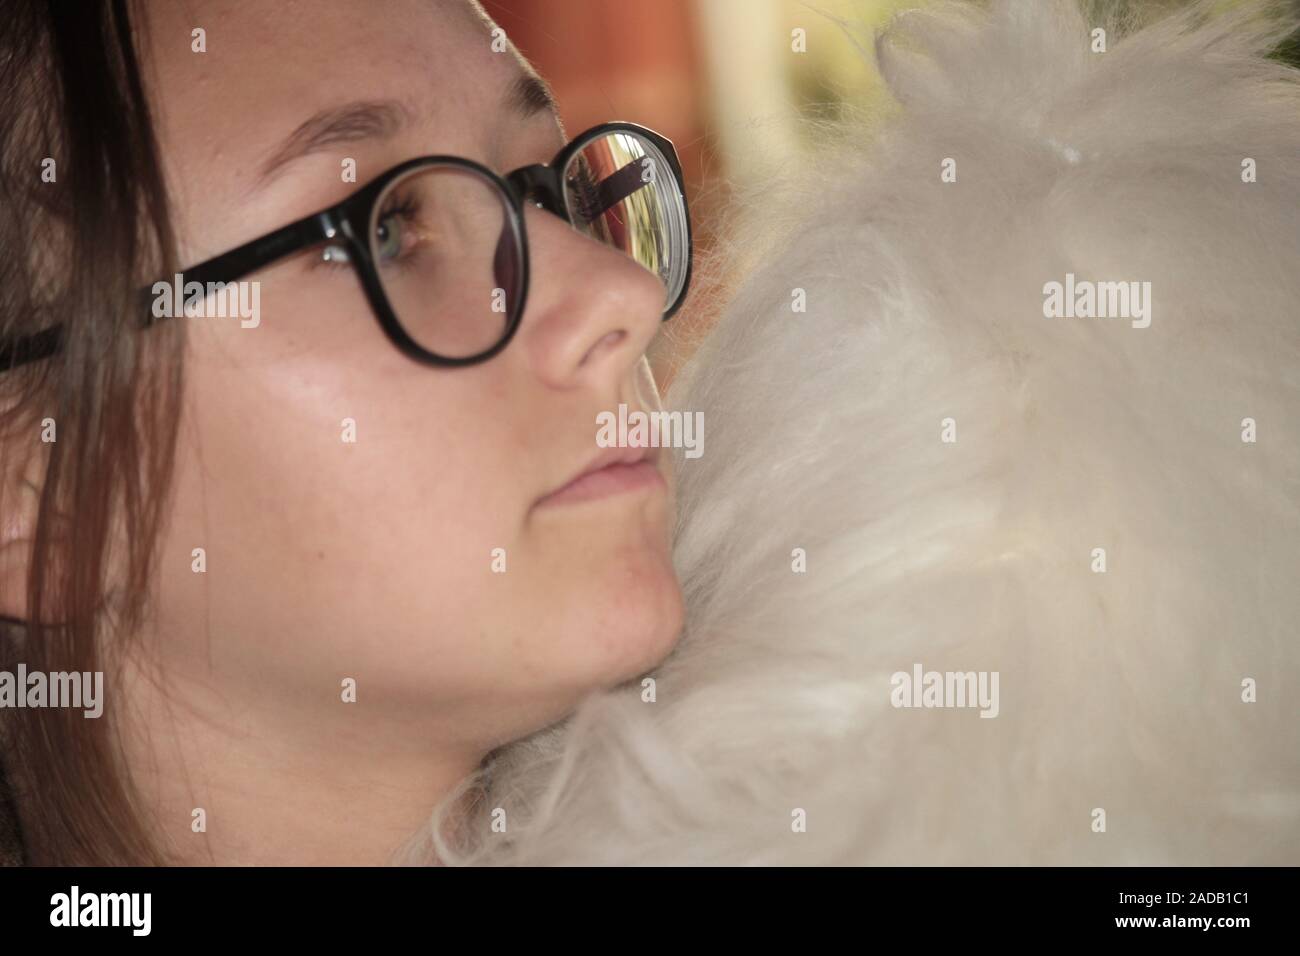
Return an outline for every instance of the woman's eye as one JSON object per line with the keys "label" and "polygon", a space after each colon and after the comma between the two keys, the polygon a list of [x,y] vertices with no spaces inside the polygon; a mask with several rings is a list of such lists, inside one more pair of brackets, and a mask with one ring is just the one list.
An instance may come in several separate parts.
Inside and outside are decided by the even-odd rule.
{"label": "woman's eye", "polygon": [[[424,241],[418,230],[418,208],[414,203],[404,202],[382,211],[376,223],[371,248],[375,265],[384,265],[397,263],[410,257],[415,247]],[[351,263],[351,257],[345,244],[335,242],[324,246],[319,255],[312,263],[312,267],[348,267]]]}
{"label": "woman's eye", "polygon": [[390,261],[397,258],[402,251],[403,231],[404,225],[400,213],[394,212],[383,217],[377,225],[375,244],[377,258],[381,261]]}

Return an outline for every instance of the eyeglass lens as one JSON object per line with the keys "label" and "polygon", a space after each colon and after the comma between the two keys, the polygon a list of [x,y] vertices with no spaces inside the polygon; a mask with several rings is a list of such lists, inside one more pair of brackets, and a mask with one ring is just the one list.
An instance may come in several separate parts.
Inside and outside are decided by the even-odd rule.
{"label": "eyeglass lens", "polygon": [[688,250],[687,213],[681,195],[681,186],[670,162],[653,142],[632,131],[612,131],[594,138],[574,154],[562,176],[566,205],[576,228],[624,252],[660,278],[665,287],[665,311],[676,301],[686,277]]}

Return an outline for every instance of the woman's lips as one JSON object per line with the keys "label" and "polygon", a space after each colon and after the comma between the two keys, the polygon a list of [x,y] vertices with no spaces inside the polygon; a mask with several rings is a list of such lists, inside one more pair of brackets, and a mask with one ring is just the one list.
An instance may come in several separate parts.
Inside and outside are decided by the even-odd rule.
{"label": "woman's lips", "polygon": [[666,489],[666,482],[651,457],[632,462],[614,462],[599,468],[587,471],[565,485],[539,500],[536,504],[541,507],[569,504],[603,498],[619,494],[658,487]]}

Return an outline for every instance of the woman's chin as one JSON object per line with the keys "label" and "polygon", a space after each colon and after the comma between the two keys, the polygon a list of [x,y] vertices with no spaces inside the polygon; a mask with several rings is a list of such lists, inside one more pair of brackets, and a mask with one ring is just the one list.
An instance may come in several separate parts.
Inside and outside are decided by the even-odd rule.
{"label": "woman's chin", "polygon": [[573,662],[583,662],[573,672],[585,691],[611,687],[648,673],[669,655],[681,634],[685,611],[681,589],[668,553],[642,553],[633,560],[626,560],[592,577],[590,585],[584,589],[590,603],[583,607],[570,626],[563,628],[564,644],[573,651]]}

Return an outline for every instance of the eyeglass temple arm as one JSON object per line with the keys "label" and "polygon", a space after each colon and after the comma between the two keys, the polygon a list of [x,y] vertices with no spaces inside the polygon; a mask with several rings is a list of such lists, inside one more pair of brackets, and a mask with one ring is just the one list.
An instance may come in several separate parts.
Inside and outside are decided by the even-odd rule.
{"label": "eyeglass temple arm", "polygon": [[58,325],[0,344],[0,374],[29,363],[50,357],[58,352],[62,344],[62,326]]}
{"label": "eyeglass temple arm", "polygon": [[[230,283],[271,264],[303,248],[333,237],[338,232],[331,212],[322,212],[305,218],[188,269],[180,275],[182,290],[191,283],[199,283],[206,289],[209,283]],[[56,325],[26,336],[0,344],[0,374],[23,365],[53,356],[62,347],[63,325]],[[142,311],[141,326],[147,327],[170,315],[154,316],[152,306],[159,294],[153,290],[161,282],[171,287],[175,280],[162,279],[140,292]]]}
{"label": "eyeglass temple arm", "polygon": [[643,178],[643,168],[640,160],[629,163],[599,183],[596,188],[596,209],[583,211],[589,221],[593,220],[646,185],[648,181]]}
{"label": "eyeglass temple arm", "polygon": [[[586,222],[590,222],[647,184],[642,177],[641,160],[634,160],[596,185],[595,202],[577,210]],[[560,194],[561,187],[557,175],[551,166],[535,165],[517,170],[508,179],[512,187],[522,196],[535,196],[541,199],[544,206],[554,212],[563,214],[564,202]]]}

